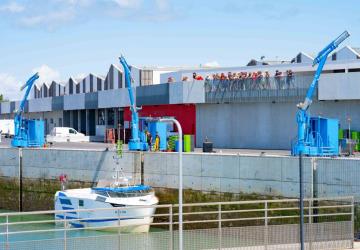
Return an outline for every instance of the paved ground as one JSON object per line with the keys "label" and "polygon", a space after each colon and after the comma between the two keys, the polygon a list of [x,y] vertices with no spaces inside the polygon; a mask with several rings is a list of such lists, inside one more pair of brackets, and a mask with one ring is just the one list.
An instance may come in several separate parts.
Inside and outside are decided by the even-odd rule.
{"label": "paved ground", "polygon": [[[111,150],[115,149],[115,145],[99,142],[58,142],[50,146],[50,148],[57,149],[83,150],[104,150],[108,149]],[[291,151],[285,150],[273,150],[251,149],[214,149],[214,154],[233,154],[250,155],[254,155],[259,156],[257,155],[278,156],[289,156]],[[3,137],[0,144],[0,148],[6,148],[10,147],[11,139],[5,138]],[[194,153],[202,153],[202,148],[196,148]],[[355,158],[360,158],[360,153],[356,153],[352,158],[357,157]],[[127,145],[124,145],[124,150],[127,151]]]}

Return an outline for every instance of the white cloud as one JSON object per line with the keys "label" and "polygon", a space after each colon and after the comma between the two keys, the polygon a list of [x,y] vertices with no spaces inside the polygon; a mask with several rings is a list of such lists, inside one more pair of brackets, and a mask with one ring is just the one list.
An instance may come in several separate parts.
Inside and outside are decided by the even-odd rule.
{"label": "white cloud", "polygon": [[16,2],[9,2],[8,4],[2,5],[0,7],[0,11],[15,13],[19,13],[24,11],[25,9],[26,8],[22,5]]}
{"label": "white cloud", "polygon": [[28,27],[32,27],[41,25],[45,25],[49,28],[51,29],[63,23],[69,22],[75,18],[75,14],[73,11],[69,10],[63,10],[65,11],[57,12],[51,12],[47,14],[43,14],[32,16],[22,18],[20,22],[24,25]]}
{"label": "white cloud", "polygon": [[113,0],[115,3],[121,7],[128,8],[137,8],[141,6],[142,1],[140,0]]}
{"label": "white cloud", "polygon": [[48,85],[50,85],[52,81],[59,81],[60,79],[60,73],[47,65],[43,65],[41,66],[36,68],[32,70],[34,74],[35,73],[38,72],[39,74],[39,78],[36,83],[37,86],[39,86],[45,83]]}
{"label": "white cloud", "polygon": [[218,67],[221,65],[216,61],[212,61],[202,64],[203,67]]}
{"label": "white cloud", "polygon": [[13,76],[5,73],[0,73],[0,88],[1,90],[0,94],[4,94],[3,95],[5,99],[16,100],[20,99],[21,95],[21,93],[20,89],[22,84],[16,80],[17,79]]}
{"label": "white cloud", "polygon": [[155,0],[156,5],[159,10],[162,11],[167,11],[170,7],[168,0]]}

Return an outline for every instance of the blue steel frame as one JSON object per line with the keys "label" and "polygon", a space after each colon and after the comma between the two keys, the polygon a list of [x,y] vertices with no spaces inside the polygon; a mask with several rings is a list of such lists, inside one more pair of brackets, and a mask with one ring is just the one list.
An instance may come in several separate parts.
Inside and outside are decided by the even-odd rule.
{"label": "blue steel frame", "polygon": [[321,51],[319,53],[313,62],[313,67],[318,63],[318,67],[315,73],[314,78],[307,92],[306,97],[304,102],[297,105],[298,109],[297,116],[296,116],[298,127],[298,133],[297,142],[292,150],[294,155],[298,155],[308,151],[307,148],[310,142],[308,141],[309,137],[310,127],[310,118],[307,111],[312,102],[313,94],[317,86],[319,79],[327,58],[330,53],[339,46],[338,45],[351,35],[346,31],[345,31],[326,47]]}
{"label": "blue steel frame", "polygon": [[131,85],[132,77],[131,79],[130,69],[124,57],[122,55],[119,59],[124,69],[125,79],[125,83],[128,90],[129,97],[130,101],[130,109],[132,114],[131,125],[131,139],[130,139],[128,144],[129,150],[135,151],[136,150],[140,150],[144,151],[148,150],[148,144],[144,141],[140,139],[139,122],[138,110],[142,109],[138,107],[137,108],[134,98],[133,89],[132,91]]}
{"label": "blue steel frame", "polygon": [[[14,120],[14,137],[11,143],[13,147],[26,147],[33,146],[35,147],[39,146],[43,146],[44,140],[43,136],[44,134],[43,132],[39,131],[37,138],[35,141],[29,142],[30,134],[30,129],[34,129],[38,126],[35,125],[29,126],[29,120],[23,118],[22,115],[24,111],[25,105],[31,90],[35,82],[39,77],[39,73],[35,73],[21,88],[21,90],[26,89],[25,94],[15,115]],[[34,124],[38,123],[38,124],[42,125],[43,121],[34,121]]]}

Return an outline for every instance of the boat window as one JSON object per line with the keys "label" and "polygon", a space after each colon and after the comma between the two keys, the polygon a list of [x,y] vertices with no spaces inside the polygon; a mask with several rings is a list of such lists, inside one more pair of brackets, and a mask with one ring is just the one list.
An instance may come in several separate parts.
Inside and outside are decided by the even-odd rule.
{"label": "boat window", "polygon": [[108,193],[111,198],[122,198],[127,197],[126,193],[124,192],[117,192],[109,191]]}
{"label": "boat window", "polygon": [[84,206],[84,200],[79,200],[79,206]]}
{"label": "boat window", "polygon": [[120,192],[108,191],[109,196],[113,198],[117,198],[132,197],[136,197],[148,195],[152,193],[153,193],[153,189],[149,189],[145,190],[133,190],[124,192]]}
{"label": "boat window", "polygon": [[108,193],[105,191],[99,190],[95,190],[95,193],[102,196],[109,197]]}

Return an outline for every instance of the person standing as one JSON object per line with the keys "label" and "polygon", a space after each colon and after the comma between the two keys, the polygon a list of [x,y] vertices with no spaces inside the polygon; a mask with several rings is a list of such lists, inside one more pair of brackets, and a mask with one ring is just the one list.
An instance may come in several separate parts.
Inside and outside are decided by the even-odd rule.
{"label": "person standing", "polygon": [[151,151],[152,147],[152,136],[150,132],[148,131],[146,131],[146,138],[148,146],[148,150]]}
{"label": "person standing", "polygon": [[158,134],[158,132],[156,132],[155,143],[154,149],[155,151],[159,151],[160,149],[160,138]]}

